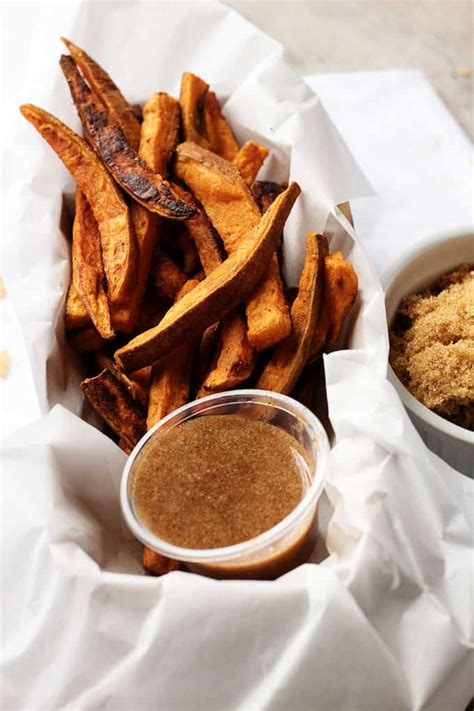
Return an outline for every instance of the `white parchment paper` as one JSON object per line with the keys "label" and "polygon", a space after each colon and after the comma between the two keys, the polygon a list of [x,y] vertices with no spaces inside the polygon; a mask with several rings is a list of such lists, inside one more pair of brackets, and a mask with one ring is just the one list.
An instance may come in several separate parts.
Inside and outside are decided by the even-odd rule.
{"label": "white parchment paper", "polygon": [[63,194],[73,193],[73,183],[53,152],[11,106],[6,107],[10,133],[6,148],[5,235],[6,270],[27,345],[41,419],[9,437],[3,451],[2,521],[3,565],[3,706],[7,709],[295,709],[299,710],[462,709],[470,699],[473,643],[470,576],[472,572],[472,484],[426,450],[386,378],[387,343],[382,288],[344,217],[328,217],[337,203],[368,193],[368,186],[313,92],[285,65],[280,46],[229,9],[214,3],[125,3],[43,4],[32,15],[38,29],[26,56],[21,52],[23,82],[18,100],[40,104],[77,129],[78,122],[57,63],[63,34],[85,48],[107,69],[131,101],[143,101],[156,89],[178,93],[181,71],[191,70],[205,77],[225,102],[225,112],[242,141],[255,136],[273,149],[266,173],[275,179],[294,178],[304,189],[285,230],[287,276],[297,279],[306,229],[329,230],[332,248],[342,248],[357,268],[362,289],[352,315],[347,348],[325,358],[330,414],[335,431],[327,494],[334,511],[327,531],[328,558],[320,565],[310,563],[273,582],[215,581],[179,571],[157,580],[141,574],[140,548],[122,524],[117,491],[125,455],[104,435],[81,418],[84,407],[78,385],[82,372],[63,341],[62,310],[69,273],[68,247],[58,227]]}

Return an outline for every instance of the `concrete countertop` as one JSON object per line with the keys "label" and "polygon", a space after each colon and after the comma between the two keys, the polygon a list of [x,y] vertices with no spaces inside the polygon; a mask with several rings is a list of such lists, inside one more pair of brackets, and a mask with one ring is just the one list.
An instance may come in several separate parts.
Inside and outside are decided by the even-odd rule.
{"label": "concrete countertop", "polygon": [[310,1],[286,0],[226,0],[228,4],[285,46],[290,63],[301,74],[366,70],[415,69],[423,71],[469,136],[474,139],[473,83],[474,51],[474,6],[471,0],[314,0]]}

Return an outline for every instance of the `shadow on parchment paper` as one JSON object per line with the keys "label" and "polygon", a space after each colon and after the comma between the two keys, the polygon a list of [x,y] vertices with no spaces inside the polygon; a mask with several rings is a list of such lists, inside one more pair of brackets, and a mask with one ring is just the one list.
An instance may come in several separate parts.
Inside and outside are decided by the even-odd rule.
{"label": "shadow on parchment paper", "polygon": [[[325,379],[325,375],[323,358],[319,358],[317,361],[305,367],[291,395],[313,412],[321,422],[327,434],[331,444],[334,438],[334,432],[329,418]],[[310,563],[320,563],[330,555],[325,544],[328,524],[332,515],[333,509],[324,491],[318,505],[317,521],[318,533],[315,546],[309,559]]]}

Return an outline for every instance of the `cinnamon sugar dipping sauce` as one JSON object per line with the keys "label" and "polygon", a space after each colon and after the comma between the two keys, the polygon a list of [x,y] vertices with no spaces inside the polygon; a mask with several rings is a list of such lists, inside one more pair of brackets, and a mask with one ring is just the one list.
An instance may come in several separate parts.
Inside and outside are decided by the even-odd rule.
{"label": "cinnamon sugar dipping sauce", "polygon": [[322,490],[329,446],[323,427],[311,412],[291,398],[264,391],[246,390],[214,395],[184,406],[163,420],[141,440],[130,457],[123,475],[121,497],[124,515],[133,533],[145,544],[163,555],[183,561],[190,570],[218,577],[275,578],[306,560],[314,547],[316,506]]}

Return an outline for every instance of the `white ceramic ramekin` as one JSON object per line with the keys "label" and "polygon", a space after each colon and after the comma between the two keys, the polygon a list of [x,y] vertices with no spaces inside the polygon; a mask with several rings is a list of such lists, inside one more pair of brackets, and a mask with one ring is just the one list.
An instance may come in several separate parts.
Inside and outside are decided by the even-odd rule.
{"label": "white ceramic ramekin", "polygon": [[[385,291],[385,300],[388,324],[390,325],[400,302],[404,296],[423,290],[441,276],[462,263],[474,264],[474,226],[462,230],[435,235],[404,254],[381,278]],[[437,454],[458,471],[474,478],[474,433],[454,424],[434,413],[414,398],[389,367],[389,378],[397,390],[411,418],[429,449]]]}

